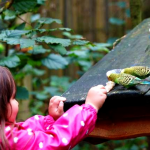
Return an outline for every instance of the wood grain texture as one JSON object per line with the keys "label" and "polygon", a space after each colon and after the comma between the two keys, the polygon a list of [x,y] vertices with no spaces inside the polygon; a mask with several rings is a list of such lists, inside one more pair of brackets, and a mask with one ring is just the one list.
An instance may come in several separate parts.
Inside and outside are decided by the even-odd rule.
{"label": "wood grain texture", "polygon": [[96,126],[94,130],[90,135],[90,137],[94,137],[96,138],[98,137],[102,139],[117,140],[137,137],[142,136],[150,135],[150,111],[149,106],[139,106],[137,107],[132,107],[116,108],[111,110],[107,115],[108,116],[102,115],[100,114],[97,121]]}

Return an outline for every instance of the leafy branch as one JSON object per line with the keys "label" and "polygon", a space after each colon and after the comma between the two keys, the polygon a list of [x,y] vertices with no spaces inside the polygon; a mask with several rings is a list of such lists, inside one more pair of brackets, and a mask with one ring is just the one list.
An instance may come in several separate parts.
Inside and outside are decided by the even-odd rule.
{"label": "leafy branch", "polygon": [[[88,69],[90,68],[95,59],[99,59],[104,56],[104,54],[109,52],[108,46],[109,47],[112,45],[100,43],[92,43],[86,40],[80,35],[73,35],[73,30],[69,28],[63,28],[61,19],[48,18],[44,18],[39,16],[34,19],[30,23],[20,17],[20,15],[30,12],[35,11],[36,7],[44,3],[44,0],[14,0],[11,8],[3,11],[1,16],[1,20],[7,23],[11,23],[12,26],[6,29],[0,30],[0,42],[6,44],[5,51],[5,57],[0,52],[0,65],[8,67],[13,73],[16,81],[20,82],[27,74],[31,74],[33,78],[34,91],[30,92],[30,94],[37,98],[39,100],[34,100],[31,107],[37,106],[34,112],[39,108],[50,95],[58,94],[62,93],[64,89],[63,84],[68,86],[70,85],[69,80],[65,78],[60,80],[66,80],[61,86],[56,85],[59,79],[57,78],[53,78],[45,79],[41,81],[38,77],[44,75],[45,70],[40,67],[44,66],[50,70],[65,69],[69,64],[74,63],[82,68],[82,73],[80,70],[80,74],[84,73]],[[29,96],[29,91],[19,86],[16,90],[23,94],[17,94],[17,99],[25,99]],[[58,28],[44,28],[46,24],[50,27],[54,23],[62,26]],[[20,19],[24,22],[16,26],[17,25],[12,25],[16,18]],[[56,37],[53,33],[58,30],[65,38]],[[55,80],[55,84],[51,84],[49,80]],[[49,81],[49,86],[45,87],[45,83],[47,86]],[[41,91],[41,87],[43,87],[43,91]]]}

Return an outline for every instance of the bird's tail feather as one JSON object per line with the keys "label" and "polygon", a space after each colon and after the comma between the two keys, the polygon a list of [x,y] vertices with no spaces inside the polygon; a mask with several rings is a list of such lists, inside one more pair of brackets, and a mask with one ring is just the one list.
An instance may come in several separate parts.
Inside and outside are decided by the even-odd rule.
{"label": "bird's tail feather", "polygon": [[144,81],[140,82],[140,84],[146,84],[150,85],[150,81]]}

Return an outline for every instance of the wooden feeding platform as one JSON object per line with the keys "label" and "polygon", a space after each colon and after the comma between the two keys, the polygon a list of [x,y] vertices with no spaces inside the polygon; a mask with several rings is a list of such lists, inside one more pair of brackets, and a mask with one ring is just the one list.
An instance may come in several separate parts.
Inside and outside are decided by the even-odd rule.
{"label": "wooden feeding platform", "polygon": [[[103,142],[107,140],[115,140],[131,138],[150,135],[150,85],[138,85],[132,88],[127,89],[119,85],[116,85],[113,90],[109,92],[106,100],[103,106],[99,111],[96,126],[93,132],[89,135],[88,140],[92,143],[98,144]],[[93,86],[100,84],[106,85],[106,83],[108,80],[106,76],[106,72],[113,69],[119,69],[128,67],[133,66],[146,66],[150,67],[150,19],[146,19],[129,33],[126,36],[114,49],[101,60],[87,71],[69,90],[62,95],[67,98],[65,105],[65,109],[68,109],[75,104],[81,104],[85,102],[86,96],[89,89]],[[150,82],[150,78],[146,78],[149,80]]]}

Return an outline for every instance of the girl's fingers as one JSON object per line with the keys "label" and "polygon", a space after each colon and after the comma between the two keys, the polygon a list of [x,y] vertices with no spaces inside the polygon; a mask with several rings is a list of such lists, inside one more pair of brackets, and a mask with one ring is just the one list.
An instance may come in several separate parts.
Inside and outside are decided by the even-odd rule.
{"label": "girl's fingers", "polygon": [[50,100],[50,102],[54,103],[53,102],[58,100],[59,100],[59,99],[63,101],[67,100],[66,99],[65,97],[57,96],[53,96]]}
{"label": "girl's fingers", "polygon": [[53,96],[50,100],[51,104],[54,100],[55,102],[55,99],[59,96]]}
{"label": "girl's fingers", "polygon": [[61,98],[58,100],[64,101],[62,102],[66,101],[66,98],[64,97],[60,97]]}
{"label": "girl's fingers", "polygon": [[64,112],[63,107],[64,109],[64,102],[62,101],[60,101],[57,112],[58,112],[58,114],[62,115]]}
{"label": "girl's fingers", "polygon": [[64,106],[64,101],[66,101],[66,98],[64,97],[59,96],[55,96],[50,99],[49,108],[49,114],[55,118],[55,119],[61,116],[64,112],[63,108]]}
{"label": "girl's fingers", "polygon": [[103,92],[105,95],[107,92],[106,88],[102,85],[97,85],[99,91],[100,89],[102,93]]}
{"label": "girl's fingers", "polygon": [[50,102],[50,107],[53,108],[57,108],[59,104],[59,100],[57,99],[54,100],[56,101]]}
{"label": "girl's fingers", "polygon": [[59,105],[60,101],[66,101],[66,98],[65,97],[55,96],[54,99],[53,98],[51,102],[50,100],[50,105],[54,105],[52,106],[57,108]]}
{"label": "girl's fingers", "polygon": [[57,108],[59,107],[60,103],[65,101],[67,99],[65,99],[61,97],[57,98],[53,103],[54,107]]}
{"label": "girl's fingers", "polygon": [[98,88],[104,89],[106,88],[102,85],[97,85]]}
{"label": "girl's fingers", "polygon": [[51,115],[56,121],[64,112],[64,110],[63,109],[64,105],[63,101],[60,101],[58,107],[57,108],[55,107],[51,107],[49,111],[49,115]]}
{"label": "girl's fingers", "polygon": [[107,90],[105,89],[101,89],[101,91],[102,93],[107,94]]}

